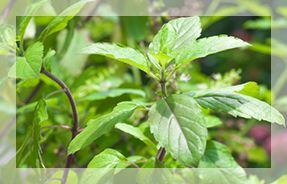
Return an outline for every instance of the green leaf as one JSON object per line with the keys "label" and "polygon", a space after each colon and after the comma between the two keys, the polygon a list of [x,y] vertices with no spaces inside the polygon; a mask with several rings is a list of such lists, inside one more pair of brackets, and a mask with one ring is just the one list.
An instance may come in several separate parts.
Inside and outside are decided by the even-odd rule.
{"label": "green leaf", "polygon": [[78,14],[85,5],[89,2],[93,2],[95,0],[80,0],[80,1],[73,4],[60,13],[59,17],[60,16],[74,16]]}
{"label": "green leaf", "polygon": [[25,79],[27,79],[38,78],[39,76],[42,64],[43,51],[44,49],[43,44],[40,42],[36,42],[36,43],[30,46],[25,52],[25,53],[24,57],[18,57],[16,58],[16,62],[11,68],[8,75],[11,77],[15,77],[15,73],[16,74],[16,78]]}
{"label": "green leaf", "polygon": [[220,111],[228,113],[235,117],[252,118],[256,119],[260,121],[263,120],[272,123],[276,123],[280,125],[285,125],[285,120],[283,115],[274,108],[268,104],[252,97],[237,93],[221,90],[207,90],[205,91],[199,91],[195,93],[191,94],[202,107],[211,109],[215,111]]}
{"label": "green leaf", "polygon": [[44,55],[43,61],[43,65],[45,69],[50,70],[51,68],[51,62],[53,57],[55,56],[56,52],[55,50],[49,49],[45,56]]}
{"label": "green leaf", "polygon": [[149,52],[153,54],[158,54],[160,53],[171,57],[175,57],[178,53],[179,52],[189,46],[196,39],[200,36],[201,30],[200,21],[199,17],[188,17],[186,18],[180,18],[169,21],[168,23],[164,25],[156,35],[151,43],[150,42],[149,48]]}
{"label": "green leaf", "polygon": [[119,152],[115,150],[111,149],[105,149],[105,150],[94,157],[88,165],[88,168],[124,168],[128,166],[129,165],[128,162],[127,158]]}
{"label": "green leaf", "polygon": [[16,17],[17,33],[16,39],[20,42],[20,45],[23,45],[23,40],[25,33],[27,27],[29,23],[38,10],[45,5],[45,3],[49,2],[49,0],[40,0],[33,3],[29,6],[24,14],[30,16],[18,16]]}
{"label": "green leaf", "polygon": [[113,128],[115,124],[125,120],[126,119],[130,117],[137,107],[141,106],[140,105],[134,102],[121,102],[115,107],[111,113],[110,113],[89,121],[86,128],[72,140],[68,148],[68,153],[73,153],[90,144],[98,138],[108,132]]}
{"label": "green leaf", "polygon": [[[201,182],[207,184],[219,183],[224,184],[228,184],[232,183],[237,184],[245,184],[247,179],[246,176],[245,172],[237,163],[234,159],[227,147],[220,143],[213,141],[209,141],[207,144],[206,149],[204,155],[199,163],[198,167],[199,177]],[[217,168],[212,170],[210,169],[205,169],[207,168]],[[199,169],[201,168],[206,168],[204,169]]]}
{"label": "green leaf", "polygon": [[40,140],[41,139],[40,132],[40,128],[41,128],[40,124],[44,121],[48,119],[47,109],[45,101],[41,99],[35,108],[34,113],[34,118],[33,120],[31,128],[30,126],[26,136],[24,142],[17,152],[17,166],[27,165],[31,167],[44,167],[44,165],[42,161],[41,153]]}
{"label": "green leaf", "polygon": [[246,83],[234,86],[226,87],[221,89],[217,89],[225,92],[235,92],[249,96],[256,97],[260,96],[259,95],[259,87],[256,82],[248,82]]}
{"label": "green leaf", "polygon": [[145,92],[141,90],[136,89],[120,88],[118,89],[112,89],[105,91],[98,92],[90,94],[80,99],[80,100],[87,101],[102,100],[108,98],[112,98],[120,96],[126,94],[137,95],[143,97],[145,97]]}
{"label": "green leaf", "polygon": [[115,44],[103,43],[96,43],[82,49],[81,52],[85,54],[93,54],[102,55],[128,64],[136,67],[145,72],[149,75],[149,71],[147,61],[144,55],[138,51],[132,48],[120,46]]}
{"label": "green leaf", "polygon": [[147,137],[146,137],[140,129],[131,125],[123,123],[119,123],[115,125],[115,129],[116,128],[135,137],[136,138],[137,138],[142,141],[146,144],[152,148],[156,148],[156,147],[152,141]]}
{"label": "green leaf", "polygon": [[[259,87],[256,82],[249,82],[238,85],[232,86],[221,88],[213,88],[210,90],[215,90],[219,92],[227,92],[234,93],[234,92],[246,95],[248,96],[257,97],[259,96]],[[194,95],[198,93],[203,93],[207,90],[199,90],[201,91],[196,91],[189,93],[190,95],[192,94]]]}
{"label": "green leaf", "polygon": [[17,47],[15,39],[15,28],[9,25],[2,23],[0,26],[0,56],[15,56],[16,49]]}
{"label": "green leaf", "polygon": [[205,126],[205,120],[204,116],[201,111],[201,108],[194,99],[188,96],[184,95],[173,95],[165,99],[159,101],[153,105],[149,113],[149,119],[151,131],[154,135],[155,138],[159,143],[162,146],[176,159],[183,164],[187,166],[196,166],[204,152],[206,144],[207,134],[207,130]]}
{"label": "green leaf", "polygon": [[74,17],[72,16],[56,16],[47,26],[41,33],[38,39],[39,40],[43,42],[44,42],[46,38],[52,34],[57,32],[65,28],[70,20]]}
{"label": "green leaf", "polygon": [[32,16],[24,16],[22,17],[18,17],[16,18],[17,24],[17,31],[16,29],[17,33],[16,40],[20,42],[21,44],[23,43],[23,39],[24,37],[25,31],[29,23],[32,18]]}
{"label": "green leaf", "polygon": [[71,19],[80,12],[80,10],[89,2],[93,0],[82,0],[72,5],[66,9],[64,11],[54,18],[53,19],[41,33],[38,39],[38,40],[43,41],[50,35],[59,31],[65,28]]}
{"label": "green leaf", "polygon": [[213,36],[199,39],[191,44],[189,48],[185,48],[176,58],[177,65],[185,64],[186,63],[195,59],[204,57],[208,55],[212,54],[226,50],[236,48],[249,46],[249,44],[237,38],[230,36],[225,35],[221,35],[219,36]]}
{"label": "green leaf", "polygon": [[222,124],[222,121],[220,119],[215,116],[207,115],[205,115],[205,126],[208,128],[210,128],[218,126]]}

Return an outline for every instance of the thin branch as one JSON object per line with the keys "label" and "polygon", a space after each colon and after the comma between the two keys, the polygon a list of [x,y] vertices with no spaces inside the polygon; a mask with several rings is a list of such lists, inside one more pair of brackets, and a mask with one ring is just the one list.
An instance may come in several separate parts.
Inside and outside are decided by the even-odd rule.
{"label": "thin branch", "polygon": [[24,101],[24,104],[27,104],[31,102],[33,98],[38,92],[41,88],[43,84],[43,83],[41,80],[35,87],[29,95]]}
{"label": "thin branch", "polygon": [[[44,74],[52,80],[56,82],[64,91],[70,103],[72,111],[73,121],[73,125],[71,129],[72,133],[72,140],[78,133],[78,114],[75,102],[69,89],[64,82],[51,73],[42,68],[40,72]],[[69,170],[69,169],[71,166],[74,159],[74,154],[69,154],[67,158],[64,172],[62,180],[62,184],[65,184],[68,176]]]}
{"label": "thin branch", "polygon": [[71,106],[73,119],[73,125],[71,131],[72,129],[72,138],[73,138],[77,135],[78,131],[78,114],[75,102],[71,93],[69,89],[64,82],[51,73],[47,71],[43,68],[41,69],[41,73],[43,73],[44,74],[52,80],[54,81],[62,88],[66,95],[68,99]]}

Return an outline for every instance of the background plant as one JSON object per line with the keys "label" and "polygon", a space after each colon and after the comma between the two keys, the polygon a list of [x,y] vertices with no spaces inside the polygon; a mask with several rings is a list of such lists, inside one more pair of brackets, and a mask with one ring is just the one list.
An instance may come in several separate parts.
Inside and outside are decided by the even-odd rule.
{"label": "background plant", "polygon": [[[126,89],[124,90],[119,90],[117,91],[116,89],[116,94],[122,94],[127,93],[136,95],[141,94],[144,94],[138,91],[136,93],[135,91],[128,89],[130,90],[126,90]],[[49,67],[51,67],[51,71],[55,73],[56,73],[55,70],[57,70],[57,67],[53,66],[49,66],[49,63],[48,66],[44,66],[49,69]],[[101,95],[94,95],[97,97],[88,97],[93,100],[94,99],[102,99]],[[170,93],[175,93],[172,91],[176,91],[173,88],[169,87]],[[129,40],[129,45],[134,45],[133,41],[130,40],[132,39],[126,39]],[[134,76],[138,76],[135,74],[138,73],[137,70],[133,69],[133,72]],[[87,94],[81,94],[81,93],[83,90],[79,90],[79,92],[78,92],[80,96],[84,96]],[[59,76],[63,75],[63,72],[59,72],[58,71],[57,76]],[[146,106],[145,104],[141,104],[138,106],[143,107],[141,106]],[[108,94],[111,96],[116,95],[113,93]],[[117,71],[117,75],[119,73],[118,71],[120,70],[114,69]],[[155,76],[152,77],[159,78],[159,76],[157,76],[155,75]],[[75,75],[77,75],[73,72],[70,72]],[[53,54],[51,54],[52,52],[53,53],[53,51],[51,51],[50,54],[53,55]],[[83,88],[84,89],[85,86],[82,86]],[[116,102],[112,102],[115,104],[116,104]],[[134,78],[138,78],[140,77],[136,77]],[[65,101],[64,97],[63,100],[64,101]],[[84,99],[82,102],[84,103]],[[125,104],[123,105],[127,105],[129,104]],[[139,112],[137,113],[141,113],[143,112]],[[66,80],[68,81],[70,79]],[[117,82],[116,79],[115,82]],[[52,94],[51,94],[52,96],[54,95]],[[111,72],[106,72],[109,73]],[[116,74],[115,76],[117,76]],[[66,77],[68,78],[70,77]],[[128,78],[127,80],[129,80]],[[138,80],[137,82],[139,82]],[[170,83],[169,85],[171,85]],[[140,96],[142,95],[138,95]],[[68,103],[67,105],[69,105]],[[131,105],[130,103],[129,105]],[[67,119],[69,119],[68,117]],[[99,150],[101,150],[100,148]],[[152,153],[151,155],[153,155]],[[55,65],[55,62],[54,63]],[[42,78],[42,75],[41,76]],[[57,96],[57,93],[56,94]],[[112,108],[112,105],[111,106]]]}

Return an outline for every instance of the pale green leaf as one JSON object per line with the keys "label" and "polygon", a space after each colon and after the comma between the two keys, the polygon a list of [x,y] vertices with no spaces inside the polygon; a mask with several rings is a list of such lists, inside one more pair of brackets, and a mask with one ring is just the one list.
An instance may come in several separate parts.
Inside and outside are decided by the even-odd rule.
{"label": "pale green leaf", "polygon": [[[18,57],[16,58],[16,62],[11,68],[9,72],[9,76],[23,79],[28,79],[37,78],[39,77],[42,64],[43,51],[44,49],[43,44],[40,42],[36,42],[36,43],[30,46],[25,52],[24,57]],[[16,77],[15,75],[16,73]]]}
{"label": "pale green leaf", "polygon": [[[209,141],[207,144],[206,149],[204,155],[199,163],[197,173],[198,171],[199,177],[201,182],[207,184],[212,184],[217,183],[224,184],[228,184],[232,183],[237,184],[245,184],[247,179],[245,171],[240,167],[234,159],[227,147],[220,143],[213,141]],[[207,168],[217,168],[212,170]],[[204,168],[205,169],[200,169],[200,168]]]}
{"label": "pale green leaf", "polygon": [[72,16],[56,16],[56,17],[52,19],[52,20],[47,26],[41,33],[39,36],[38,40],[43,41],[41,42],[45,41],[46,38],[52,34],[57,32],[65,28],[70,20],[74,17]]}
{"label": "pale green leaf", "polygon": [[132,102],[121,102],[114,108],[112,112],[105,115],[99,117],[95,119],[91,119],[88,123],[86,128],[72,140],[68,148],[68,153],[73,153],[90,144],[98,138],[108,132],[113,128],[115,124],[125,120],[130,117],[137,107],[141,106],[140,105],[136,103]]}
{"label": "pale green leaf", "polygon": [[136,67],[145,72],[149,74],[149,70],[147,61],[144,55],[138,51],[132,48],[120,46],[115,44],[103,43],[96,43],[82,49],[81,52],[85,54],[93,54],[102,55],[128,64]]}
{"label": "pale green leaf", "polygon": [[128,166],[129,165],[128,162],[127,158],[119,152],[115,150],[111,149],[105,149],[105,150],[97,155],[89,162],[88,167],[89,168],[124,168]]}
{"label": "pale green leaf", "polygon": [[[218,88],[216,87],[211,89],[211,90],[215,90],[219,92],[227,92],[234,93],[234,92],[246,95],[248,96],[257,97],[259,96],[259,87],[256,82],[249,82],[238,85],[232,86],[222,88]],[[204,90],[200,91],[195,91],[188,94],[190,94],[203,93],[207,90]]]}
{"label": "pale green leaf", "polygon": [[285,120],[283,115],[274,108],[268,104],[255,98],[238,93],[221,90],[215,90],[211,90],[199,91],[195,93],[191,94],[202,107],[211,109],[215,111],[220,111],[228,113],[235,117],[252,118],[256,119],[260,121],[263,120],[272,123],[276,123],[280,125],[285,125]]}
{"label": "pale green leaf", "polygon": [[80,12],[80,11],[86,4],[87,3],[91,1],[92,0],[82,0],[72,5],[66,9],[64,11],[54,18],[53,19],[41,33],[38,39],[38,40],[43,41],[50,35],[59,31],[65,28],[71,19]]}
{"label": "pale green leaf", "polygon": [[115,125],[115,129],[116,128],[135,137],[136,138],[137,138],[142,141],[146,144],[152,148],[156,148],[156,147],[152,141],[147,137],[146,137],[140,129],[131,125],[123,123],[119,123]]}
{"label": "pale green leaf", "polygon": [[17,28],[17,34],[16,39],[21,43],[19,44],[23,45],[23,40],[26,29],[30,21],[39,9],[48,2],[50,1],[48,0],[40,0],[33,3],[29,6],[24,14],[29,16],[17,16],[16,20]]}
{"label": "pale green leaf", "polygon": [[126,94],[135,95],[143,97],[145,97],[145,92],[141,90],[136,89],[120,88],[118,89],[111,89],[106,91],[96,92],[88,95],[80,99],[80,100],[87,101],[102,100],[108,98],[112,98],[120,96]]}
{"label": "pale green leaf", "polygon": [[221,35],[219,36],[213,36],[199,39],[191,44],[189,48],[184,49],[175,59],[178,65],[183,64],[196,59],[204,57],[208,55],[212,54],[226,50],[236,48],[249,46],[249,44],[245,42],[240,39],[230,36],[225,35]]}
{"label": "pale green leaf", "polygon": [[149,46],[149,52],[153,54],[158,54],[160,53],[168,56],[173,57],[179,52],[189,46],[196,39],[200,36],[201,30],[200,21],[199,17],[187,17],[183,18],[180,18],[172,20],[165,24],[156,35],[153,40]]}
{"label": "pale green leaf", "polygon": [[45,56],[44,55],[43,61],[43,65],[46,70],[50,70],[51,68],[51,62],[53,57],[55,56],[56,52],[55,50],[49,49]]}
{"label": "pale green leaf", "polygon": [[93,2],[95,0],[81,0],[79,1],[74,4],[73,4],[60,13],[59,17],[60,16],[74,16],[78,14],[85,5],[89,2]]}
{"label": "pale green leaf", "polygon": [[215,117],[217,116],[205,115],[205,126],[208,128],[212,128],[218,126],[222,124],[222,122],[219,118]]}
{"label": "pale green leaf", "polygon": [[205,126],[205,120],[204,116],[201,111],[201,108],[195,100],[186,95],[173,95],[165,99],[159,101],[153,105],[149,113],[149,120],[151,131],[154,135],[155,138],[159,143],[162,146],[176,159],[183,164],[187,166],[196,166],[201,158],[204,152],[206,144],[207,134],[207,129]]}
{"label": "pale green leaf", "polygon": [[23,44],[23,42],[25,31],[29,23],[32,18],[32,16],[24,16],[22,17],[17,17],[16,20],[18,25],[17,26],[17,33],[16,40],[20,42],[20,44]]}
{"label": "pale green leaf", "polygon": [[16,48],[17,47],[15,39],[15,28],[11,26],[6,24],[2,24],[1,26],[0,24],[0,56],[4,55],[5,56],[15,56]]}

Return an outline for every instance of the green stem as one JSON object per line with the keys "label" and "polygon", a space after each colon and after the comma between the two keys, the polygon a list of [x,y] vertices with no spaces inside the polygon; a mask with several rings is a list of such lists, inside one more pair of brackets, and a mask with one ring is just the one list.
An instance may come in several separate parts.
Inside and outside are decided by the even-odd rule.
{"label": "green stem", "polygon": [[[160,147],[156,155],[155,165],[155,167],[158,161],[161,162],[162,162],[165,156],[166,152],[165,148],[164,147]],[[166,98],[167,97],[167,93],[166,82],[163,78],[162,80],[160,80],[161,91],[162,93],[162,98]]]}
{"label": "green stem", "polygon": [[137,85],[141,85],[142,84],[141,79],[141,75],[139,69],[133,66],[132,68],[132,72],[134,77],[135,82]]}

